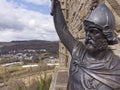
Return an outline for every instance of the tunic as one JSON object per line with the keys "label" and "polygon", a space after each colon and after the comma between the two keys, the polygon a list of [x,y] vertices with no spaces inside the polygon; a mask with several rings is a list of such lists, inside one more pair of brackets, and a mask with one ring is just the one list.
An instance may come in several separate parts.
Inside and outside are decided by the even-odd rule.
{"label": "tunic", "polygon": [[120,90],[120,58],[118,56],[114,55],[115,54],[111,51],[109,51],[107,56],[104,57],[104,59],[99,61],[100,60],[91,61],[93,60],[87,60],[83,59],[88,56],[86,54],[87,52],[87,51],[84,45],[82,45],[78,43],[77,43],[74,48],[72,54],[72,59],[70,67],[70,74],[68,84],[67,90]]}

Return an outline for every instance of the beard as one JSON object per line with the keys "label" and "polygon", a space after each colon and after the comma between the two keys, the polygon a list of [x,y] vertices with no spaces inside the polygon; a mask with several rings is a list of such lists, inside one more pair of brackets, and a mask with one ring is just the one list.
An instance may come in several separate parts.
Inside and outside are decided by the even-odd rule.
{"label": "beard", "polygon": [[108,46],[107,40],[105,39],[100,39],[96,40],[90,39],[91,40],[86,40],[85,43],[86,47],[89,52],[95,52],[103,50],[107,48]]}

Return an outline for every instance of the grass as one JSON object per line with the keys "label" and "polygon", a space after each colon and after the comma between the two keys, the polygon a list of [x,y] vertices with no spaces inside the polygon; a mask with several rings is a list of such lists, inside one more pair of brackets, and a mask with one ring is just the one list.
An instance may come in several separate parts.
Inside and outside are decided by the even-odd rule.
{"label": "grass", "polygon": [[40,83],[39,88],[38,90],[49,90],[50,84],[51,84],[52,76],[53,75],[48,75],[45,73],[44,72],[44,76],[41,76],[40,74],[40,80],[39,85]]}
{"label": "grass", "polygon": [[29,85],[26,85],[24,81],[21,79],[14,78],[8,79],[10,80],[6,83],[6,87],[3,87],[2,90],[4,90],[4,88],[7,88],[7,90],[49,90],[49,89],[51,82],[52,78],[52,74],[44,72],[45,73],[40,73],[38,76],[40,77],[32,77],[29,82],[29,79],[27,79],[29,83]]}
{"label": "grass", "polygon": [[[48,67],[46,63],[42,62],[40,62],[38,67],[28,68],[22,68],[21,65],[12,66],[6,67],[0,67],[0,83],[4,83],[7,86],[8,90],[49,90],[49,87],[52,79],[52,75],[51,75],[53,71],[54,67]],[[11,89],[12,87],[16,87],[15,89]],[[11,83],[12,81],[13,83],[13,84]],[[34,89],[32,88],[33,86],[34,88]]]}

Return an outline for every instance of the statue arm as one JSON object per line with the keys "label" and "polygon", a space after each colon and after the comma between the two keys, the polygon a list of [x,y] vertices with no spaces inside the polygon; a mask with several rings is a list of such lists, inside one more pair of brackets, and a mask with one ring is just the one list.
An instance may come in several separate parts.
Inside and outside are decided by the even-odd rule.
{"label": "statue arm", "polygon": [[73,48],[76,43],[76,41],[69,31],[67,27],[67,25],[64,18],[61,8],[60,3],[58,0],[55,0],[54,8],[52,10],[53,12],[52,13],[54,20],[55,27],[59,37],[61,41],[70,52],[71,54],[73,49]]}

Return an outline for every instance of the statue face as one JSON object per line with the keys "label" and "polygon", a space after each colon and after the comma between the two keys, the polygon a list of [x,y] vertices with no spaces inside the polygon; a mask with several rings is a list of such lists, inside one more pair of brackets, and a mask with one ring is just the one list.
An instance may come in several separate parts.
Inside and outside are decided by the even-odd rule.
{"label": "statue face", "polygon": [[107,48],[107,41],[104,36],[102,32],[98,29],[95,27],[89,27],[88,29],[87,27],[86,34],[86,39],[85,43],[86,47],[89,52],[95,52],[101,50],[103,50]]}

